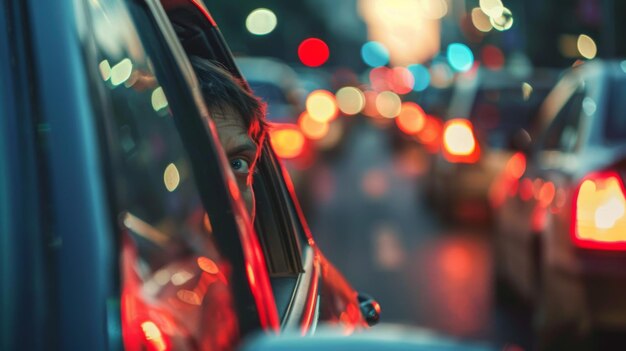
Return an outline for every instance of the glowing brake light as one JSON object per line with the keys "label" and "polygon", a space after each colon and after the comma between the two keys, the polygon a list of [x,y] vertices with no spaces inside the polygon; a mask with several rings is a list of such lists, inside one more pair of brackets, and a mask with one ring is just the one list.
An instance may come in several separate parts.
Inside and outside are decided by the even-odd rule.
{"label": "glowing brake light", "polygon": [[584,179],[578,188],[574,197],[572,235],[575,244],[582,247],[609,250],[626,249],[626,196],[624,190],[624,185],[619,175],[615,172],[604,172],[591,175]]}
{"label": "glowing brake light", "polygon": [[443,132],[443,156],[449,161],[455,163],[473,163],[477,161],[479,156],[479,148],[476,140],[471,122],[465,119],[457,118],[459,119],[452,119],[445,124]]}

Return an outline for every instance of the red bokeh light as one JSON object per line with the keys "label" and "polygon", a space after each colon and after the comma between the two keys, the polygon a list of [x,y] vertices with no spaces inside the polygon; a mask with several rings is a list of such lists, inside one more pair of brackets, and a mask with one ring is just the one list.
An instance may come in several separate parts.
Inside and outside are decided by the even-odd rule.
{"label": "red bokeh light", "polygon": [[320,39],[316,38],[308,38],[301,42],[298,48],[298,56],[301,62],[305,65],[311,67],[317,67],[322,65],[328,60],[329,56],[329,49],[326,43]]}
{"label": "red bokeh light", "polygon": [[376,91],[380,92],[390,90],[389,78],[392,74],[391,68],[386,67],[378,67],[371,70],[369,76],[371,87]]}
{"label": "red bokeh light", "polygon": [[500,70],[504,65],[505,60],[503,52],[497,47],[493,45],[486,45],[481,51],[481,58],[484,65],[488,68],[494,70]]}
{"label": "red bokeh light", "polygon": [[412,74],[407,68],[403,67],[394,67],[388,74],[388,84],[392,91],[398,94],[406,94],[412,91],[415,82]]}

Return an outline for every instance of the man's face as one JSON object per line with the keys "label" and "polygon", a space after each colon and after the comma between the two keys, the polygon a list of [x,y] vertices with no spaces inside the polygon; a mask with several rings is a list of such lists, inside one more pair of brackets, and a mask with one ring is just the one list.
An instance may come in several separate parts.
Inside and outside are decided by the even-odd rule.
{"label": "man's face", "polygon": [[211,109],[211,113],[216,127],[221,145],[225,151],[232,169],[237,181],[240,192],[252,219],[254,219],[255,213],[255,199],[252,187],[252,177],[256,164],[258,152],[258,146],[248,134],[248,130],[243,118],[235,109],[229,106]]}

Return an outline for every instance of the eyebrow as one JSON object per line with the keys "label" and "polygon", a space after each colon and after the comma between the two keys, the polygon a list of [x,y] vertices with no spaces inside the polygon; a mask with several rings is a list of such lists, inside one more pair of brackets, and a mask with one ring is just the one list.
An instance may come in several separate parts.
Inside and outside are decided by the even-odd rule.
{"label": "eyebrow", "polygon": [[252,141],[248,141],[248,142],[241,144],[226,151],[227,155],[230,157],[235,155],[244,153],[248,152],[257,153],[257,147]]}

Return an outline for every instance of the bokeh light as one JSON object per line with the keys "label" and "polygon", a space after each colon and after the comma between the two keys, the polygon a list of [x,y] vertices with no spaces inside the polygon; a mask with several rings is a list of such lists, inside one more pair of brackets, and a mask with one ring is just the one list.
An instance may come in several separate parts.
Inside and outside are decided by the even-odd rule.
{"label": "bokeh light", "polygon": [[364,92],[365,98],[365,106],[363,110],[363,114],[369,117],[375,117],[379,116],[379,114],[376,105],[376,100],[378,96],[378,92],[374,91],[366,91]]}
{"label": "bokeh light", "polygon": [[452,155],[464,156],[472,154],[476,148],[476,144],[472,127],[469,121],[462,119],[454,119],[449,121],[448,121],[444,127],[443,138],[444,148]]}
{"label": "bokeh light", "polygon": [[522,85],[522,92],[524,101],[527,101],[530,97],[533,91],[533,89],[532,85],[527,82],[524,82]]}
{"label": "bokeh light", "polygon": [[593,39],[585,34],[581,34],[577,40],[577,48],[580,55],[588,59],[592,59],[596,57],[597,51],[597,47]]}
{"label": "bokeh light", "polygon": [[446,0],[420,0],[420,6],[422,11],[422,15],[426,18],[431,19],[440,19],[445,16],[448,12],[448,5]]}
{"label": "bokeh light", "polygon": [[275,14],[270,10],[265,8],[260,8],[251,12],[248,16],[246,20],[246,27],[249,32],[256,35],[265,35],[270,33],[276,28],[277,22],[277,18]]}
{"label": "bokeh light", "polygon": [[110,81],[115,86],[119,85],[123,83],[129,79],[131,75],[133,67],[132,60],[125,58],[111,68]]}
{"label": "bokeh light", "polygon": [[474,8],[471,12],[471,19],[474,26],[480,31],[485,33],[491,31],[493,27],[490,22],[489,16],[488,16],[479,8]]}
{"label": "bokeh light", "polygon": [[371,87],[375,90],[380,92],[381,91],[390,90],[389,79],[392,73],[390,68],[382,66],[384,67],[379,67],[371,69],[369,75],[369,79]]}
{"label": "bokeh light", "polygon": [[335,97],[331,92],[324,90],[315,90],[309,94],[306,100],[306,110],[311,118],[319,122],[328,122],[336,117],[338,113],[338,109]]}
{"label": "bokeh light", "polygon": [[152,106],[155,111],[159,111],[164,108],[168,107],[168,102],[165,95],[163,90],[162,87],[158,87],[152,92],[151,97],[151,102]]}
{"label": "bokeh light", "polygon": [[293,125],[282,125],[278,128],[274,128],[270,130],[270,142],[274,150],[278,156],[284,159],[289,159],[294,158],[300,155],[304,148],[305,140],[304,136],[297,126]]}
{"label": "bokeh light", "polygon": [[369,66],[374,67],[378,67],[386,65],[389,61],[389,52],[386,47],[382,44],[378,42],[374,41],[369,41],[362,46],[361,51],[361,56],[364,62]]}
{"label": "bokeh light", "polygon": [[483,64],[488,68],[494,70],[500,70],[504,66],[505,60],[503,52],[497,47],[493,45],[486,45],[481,51],[481,59]]}
{"label": "bokeh light", "polygon": [[439,149],[442,126],[442,122],[437,118],[428,114],[426,117],[425,123],[421,131],[416,134],[416,139],[424,145],[429,153],[436,153]]}
{"label": "bokeh light", "polygon": [[163,178],[164,183],[166,188],[169,192],[173,192],[178,186],[180,182],[180,177],[179,172],[176,166],[171,162],[164,171]]}
{"label": "bokeh light", "polygon": [[504,9],[503,3],[499,0],[480,0],[479,3],[480,8],[485,14],[491,18],[497,18],[503,15]]}
{"label": "bokeh light", "polygon": [[317,67],[322,65],[328,60],[329,56],[329,49],[326,43],[320,39],[316,38],[309,38],[300,43],[298,50],[298,56],[301,62],[305,65],[311,67]]}
{"label": "bokeh light", "polygon": [[467,45],[460,43],[453,43],[448,46],[447,53],[447,58],[449,63],[451,67],[457,71],[462,71],[460,72],[468,71],[472,66],[474,62],[474,58],[473,54],[471,50]]}
{"label": "bokeh light", "polygon": [[365,105],[365,97],[363,93],[360,89],[353,87],[343,87],[337,91],[336,96],[337,103],[339,110],[343,113],[347,115],[353,115],[357,114],[362,111]]}
{"label": "bokeh light", "polygon": [[408,69],[404,67],[394,67],[389,73],[387,78],[390,89],[394,92],[398,94],[406,94],[412,91],[415,81],[414,77]]}
{"label": "bokeh light", "polygon": [[413,102],[404,102],[401,106],[401,110],[398,116],[395,121],[399,129],[405,133],[409,135],[413,135],[421,131],[424,127],[426,119],[426,115],[422,108],[417,104]]}
{"label": "bokeh light", "polygon": [[497,17],[490,17],[490,22],[493,27],[497,30],[499,31],[503,31],[507,30],[511,28],[514,22],[512,13],[508,8],[504,8],[502,13],[503,14]]}
{"label": "bokeh light", "polygon": [[111,67],[108,61],[109,60],[104,59],[106,60],[101,61],[99,65],[99,69],[103,80],[106,81],[111,77]]}
{"label": "bokeh light", "polygon": [[387,118],[394,118],[400,113],[401,109],[401,101],[400,97],[396,94],[390,91],[380,92],[376,98],[376,107],[380,115]]}
{"label": "bokeh light", "polygon": [[426,89],[430,83],[431,77],[428,68],[420,64],[414,64],[407,67],[413,76],[414,82],[413,90],[418,92],[422,91]]}
{"label": "bokeh light", "polygon": [[311,118],[307,112],[303,112],[300,116],[298,120],[298,124],[301,130],[306,137],[313,140],[318,140],[324,138],[329,131],[329,127],[328,123],[324,122],[319,122]]}

